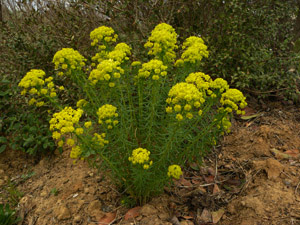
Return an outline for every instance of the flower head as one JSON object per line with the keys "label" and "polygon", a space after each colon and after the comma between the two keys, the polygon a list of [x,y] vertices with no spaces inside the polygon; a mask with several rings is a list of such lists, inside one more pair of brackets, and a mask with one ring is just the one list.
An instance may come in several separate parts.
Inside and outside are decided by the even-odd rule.
{"label": "flower head", "polygon": [[127,60],[129,59],[128,56],[131,55],[131,48],[125,43],[120,43],[115,46],[114,50],[109,53],[108,54],[108,58],[118,62],[121,63],[125,60]]}
{"label": "flower head", "polygon": [[153,59],[146,63],[142,64],[142,68],[140,69],[139,69],[137,77],[140,78],[147,78],[151,76],[152,79],[155,80],[159,80],[160,77],[163,77],[167,75],[166,68],[167,70],[167,66],[163,65],[163,62],[159,60]]}
{"label": "flower head", "polygon": [[46,74],[43,70],[32,69],[25,75],[18,85],[19,87],[23,87],[21,94],[24,95],[28,94],[32,97],[27,104],[31,105],[35,104],[38,107],[42,107],[45,103],[43,100],[44,97],[52,98],[56,97],[56,94],[53,81],[53,77],[51,77],[45,78]]}
{"label": "flower head", "polygon": [[195,73],[190,73],[186,79],[184,80],[188,83],[194,84],[201,92],[205,93],[209,88],[212,81],[211,77],[208,75],[201,72],[197,72]]}
{"label": "flower head", "polygon": [[101,48],[104,48],[101,46],[106,46],[103,44],[108,43],[112,43],[117,41],[115,40],[119,37],[118,36],[117,34],[114,34],[114,30],[111,28],[106,26],[102,26],[93,30],[90,34],[90,38],[92,41],[91,45],[93,46],[97,45]]}
{"label": "flower head", "polygon": [[100,134],[96,133],[94,133],[93,141],[94,141],[99,145],[102,147],[104,147],[104,145],[109,143],[109,141],[107,140],[105,140],[106,134],[104,133]]}
{"label": "flower head", "polygon": [[177,35],[174,28],[171,26],[165,23],[160,23],[162,24],[157,25],[151,33],[151,35],[148,39],[147,43],[143,46],[150,49],[148,53],[150,55],[154,55],[156,59],[160,59],[163,61],[167,63],[172,62],[176,56],[175,52],[173,50],[177,48],[176,41],[177,43]]}
{"label": "flower head", "polygon": [[236,89],[229,89],[224,93],[223,93],[221,97],[220,102],[223,106],[225,109],[225,111],[229,112],[233,111],[233,110],[237,112],[237,114],[241,114],[245,113],[240,109],[243,109],[247,104],[245,100],[247,100],[246,99],[242,93],[242,92]]}
{"label": "flower head", "polygon": [[215,90],[218,91],[220,93],[222,93],[228,90],[229,89],[229,85],[228,85],[227,81],[221,78],[217,78],[212,82],[210,84],[210,90],[211,88],[214,92]]}
{"label": "flower head", "polygon": [[172,87],[170,91],[169,90],[168,98],[166,101],[169,105],[166,109],[167,113],[172,113],[174,109],[174,112],[178,114],[176,114],[176,118],[179,122],[180,121],[184,119],[184,116],[189,119],[193,119],[193,113],[196,113],[205,101],[203,97],[203,93],[199,91],[195,85],[189,83],[181,82]]}
{"label": "flower head", "polygon": [[83,109],[83,107],[85,107],[88,103],[85,99],[81,99],[77,101],[76,106],[79,108]]}
{"label": "flower head", "polygon": [[[81,70],[84,65],[85,67],[85,63],[86,59],[77,51],[71,48],[64,48],[58,51],[57,51],[53,58],[53,62],[55,65],[55,69],[59,69],[59,68],[68,73],[69,73],[73,70]],[[62,75],[65,73],[61,73],[58,75]]]}
{"label": "flower head", "polygon": [[105,125],[108,129],[111,129],[118,124],[118,120],[115,119],[119,116],[118,115],[116,112],[117,108],[115,106],[108,104],[106,104],[99,108],[97,112],[98,118],[98,123],[101,124]]}
{"label": "flower head", "polygon": [[124,70],[120,67],[119,68],[120,62],[112,60],[104,60],[99,64],[98,64],[97,68],[91,71],[91,72],[88,79],[93,83],[91,84],[95,84],[99,81],[106,83],[109,87],[113,87],[116,85],[108,85],[114,81],[116,81],[121,78],[121,74],[124,74]]}
{"label": "flower head", "polygon": [[142,164],[144,169],[149,169],[149,166],[151,166],[153,162],[151,160],[149,163],[150,157],[150,151],[146,150],[148,149],[140,148],[138,148],[132,151],[132,155],[127,159],[133,163],[131,164]]}
{"label": "flower head", "polygon": [[171,177],[176,178],[174,179],[179,179],[182,174],[183,174],[180,166],[178,165],[172,165],[168,167],[168,176]]}
{"label": "flower head", "polygon": [[57,113],[54,113],[52,118],[49,123],[50,123],[50,130],[52,131],[56,131],[56,135],[60,132],[61,134],[70,133],[74,131],[75,130],[74,125],[78,123],[83,113],[84,112],[80,109],[75,110],[70,107],[65,107],[63,110]]}
{"label": "flower head", "polygon": [[[181,60],[183,60],[185,62],[194,63],[192,64],[197,63],[201,61],[203,57],[208,57],[209,53],[207,50],[207,47],[201,37],[192,36],[188,38],[187,38],[183,44],[182,49],[185,49],[183,53],[182,52]],[[176,64],[180,64],[179,62]]]}

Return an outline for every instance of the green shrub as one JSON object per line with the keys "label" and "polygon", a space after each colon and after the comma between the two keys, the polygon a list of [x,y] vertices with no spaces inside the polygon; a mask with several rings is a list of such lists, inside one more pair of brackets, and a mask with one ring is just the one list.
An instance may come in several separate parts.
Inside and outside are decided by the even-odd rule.
{"label": "green shrub", "polygon": [[46,153],[53,152],[56,148],[54,141],[51,137],[51,133],[48,128],[48,121],[47,117],[48,115],[47,111],[32,111],[32,108],[28,108],[26,103],[24,105],[24,98],[18,94],[19,90],[13,80],[9,80],[9,76],[6,75],[1,77],[0,84],[2,88],[0,92],[0,109],[1,113],[0,118],[0,142],[1,144],[0,153],[5,150],[7,145],[13,150],[21,150],[32,155],[39,155]]}
{"label": "green shrub", "polygon": [[[125,43],[114,44],[118,37],[112,28],[102,26],[91,32],[92,45],[96,51],[90,64],[79,52],[69,48],[64,48],[56,53],[53,58],[56,71],[54,76],[48,76],[44,71],[36,69],[30,70],[20,82],[19,86],[23,89],[21,93],[28,99],[28,104],[38,107],[46,107],[51,104],[58,110],[49,122],[53,137],[61,148],[64,144],[71,147],[70,157],[75,159],[74,164],[78,158],[91,160],[96,165],[110,171],[111,178],[121,190],[137,203],[142,204],[148,201],[152,197],[162,192],[165,185],[169,185],[173,178],[178,179],[182,173],[181,169],[188,162],[197,160],[200,164],[205,154],[216,144],[219,137],[230,130],[230,118],[234,112],[242,114],[242,110],[246,105],[245,98],[239,90],[230,88],[226,81],[221,78],[212,80],[210,76],[197,71],[202,59],[208,57],[209,53],[206,46],[201,38],[193,36],[186,39],[183,44],[181,57],[176,61],[177,35],[174,28],[167,24],[163,23],[156,26],[148,40],[144,46],[149,49],[148,53],[153,59],[143,62],[130,60],[132,49]],[[77,102],[76,107],[66,106],[61,97],[65,92],[72,92],[68,85],[60,86],[55,84],[61,79],[70,81],[78,87],[78,91],[82,97]],[[102,163],[96,163],[98,158]]]}

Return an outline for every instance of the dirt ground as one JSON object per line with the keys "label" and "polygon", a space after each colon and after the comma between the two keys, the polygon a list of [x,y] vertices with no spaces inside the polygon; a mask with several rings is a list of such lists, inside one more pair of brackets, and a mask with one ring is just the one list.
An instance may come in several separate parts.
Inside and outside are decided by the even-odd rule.
{"label": "dirt ground", "polygon": [[263,106],[264,110],[254,104],[247,108],[247,117],[243,119],[236,117],[233,121],[233,129],[206,158],[201,168],[192,163],[189,169],[184,171],[184,175],[172,188],[166,189],[163,195],[154,199],[146,205],[129,209],[121,204],[121,195],[111,183],[105,174],[89,167],[86,162],[81,161],[74,165],[68,151],[49,157],[45,157],[37,163],[32,159],[20,152],[7,150],[0,155],[0,203],[8,201],[15,206],[21,219],[20,225],[89,224],[160,225],[204,225],[209,224],[232,225],[283,225],[300,224],[300,109],[294,105],[271,103]]}

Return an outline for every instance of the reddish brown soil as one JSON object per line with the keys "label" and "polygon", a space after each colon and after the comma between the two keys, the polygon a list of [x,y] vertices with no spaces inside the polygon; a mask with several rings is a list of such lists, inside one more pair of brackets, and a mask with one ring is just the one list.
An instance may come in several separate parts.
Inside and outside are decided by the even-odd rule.
{"label": "reddish brown soil", "polygon": [[[19,152],[7,150],[0,155],[0,202],[11,202],[18,197],[17,190],[23,194],[15,208],[22,219],[19,224],[39,225],[70,224],[105,224],[101,222],[105,216],[115,218],[113,224],[177,225],[210,224],[235,225],[281,225],[300,224],[300,110],[294,106],[279,106],[271,103],[260,115],[246,121],[236,118],[233,122],[233,129],[206,158],[204,164],[199,168],[196,164],[192,164],[190,169],[185,172],[183,178],[176,182],[173,188],[166,189],[164,194],[144,206],[135,208],[125,215],[129,209],[119,203],[121,195],[111,183],[105,174],[89,167],[86,162],[80,162],[74,165],[69,157],[69,152],[65,151],[62,155],[57,154],[51,157],[45,157],[37,165],[27,156]],[[250,114],[257,113],[256,107],[252,106]]]}

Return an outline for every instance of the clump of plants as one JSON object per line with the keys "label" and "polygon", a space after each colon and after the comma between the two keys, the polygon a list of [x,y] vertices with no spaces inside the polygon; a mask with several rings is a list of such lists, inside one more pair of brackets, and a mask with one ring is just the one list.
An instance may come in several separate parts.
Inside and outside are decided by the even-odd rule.
{"label": "clump of plants", "polygon": [[15,210],[10,209],[9,205],[7,204],[0,204],[0,224],[5,225],[10,225],[17,224],[20,220],[21,219],[17,218],[15,214],[16,214]]}
{"label": "clump of plants", "polygon": [[[145,45],[151,58],[148,62],[133,61],[131,57],[131,47],[124,43],[116,44],[118,36],[112,28],[102,26],[92,31],[90,35],[95,52],[90,62],[77,51],[70,48],[65,48],[57,52],[52,60],[55,65],[55,75],[47,76],[42,70],[30,70],[18,85],[23,88],[22,92],[28,99],[28,104],[40,107],[56,107],[56,112],[52,113],[52,118],[49,122],[53,138],[60,147],[66,145],[71,148],[70,157],[74,159],[74,164],[79,159],[93,160],[94,164],[109,171],[112,179],[120,189],[138,204],[142,204],[146,202],[152,197],[161,193],[166,185],[172,183],[173,179],[179,179],[187,162],[196,161],[201,161],[206,153],[215,145],[219,137],[230,130],[230,118],[234,113],[243,114],[242,110],[246,105],[245,98],[239,90],[230,88],[226,81],[220,78],[212,80],[210,76],[197,70],[202,58],[210,56],[206,46],[200,37],[193,36],[186,39],[182,45],[179,58],[177,35],[173,27],[167,24],[163,23],[156,26]],[[78,93],[83,97],[77,101],[76,107],[64,105],[61,97],[66,92],[74,90],[57,84],[67,80],[76,85]]]}

